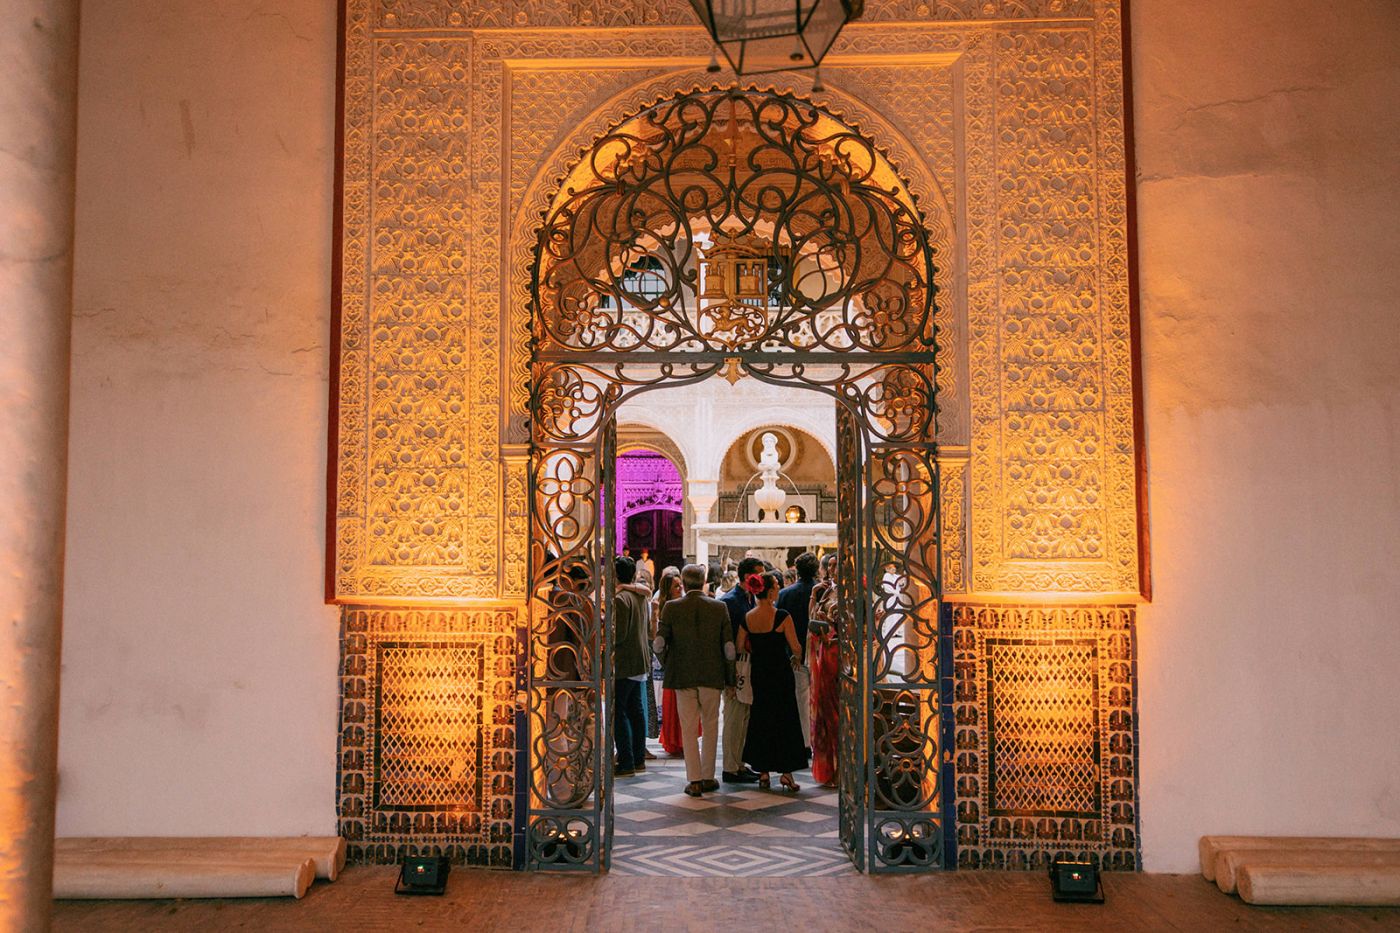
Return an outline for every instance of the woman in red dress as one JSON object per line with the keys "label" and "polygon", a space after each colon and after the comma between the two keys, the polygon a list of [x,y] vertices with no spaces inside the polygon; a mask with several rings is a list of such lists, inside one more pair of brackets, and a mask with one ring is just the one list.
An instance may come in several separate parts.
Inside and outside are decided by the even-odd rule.
{"label": "woman in red dress", "polygon": [[823,579],[812,591],[809,613],[808,651],[811,674],[810,700],[811,704],[811,739],[812,757],[811,770],[815,781],[827,788],[837,787],[836,753],[838,738],[839,603],[836,581],[837,559],[835,554],[828,554],[823,561]]}
{"label": "woman in red dress", "polygon": [[[672,689],[662,688],[662,713],[660,733],[660,741],[664,750],[671,756],[682,756],[683,747],[675,693]],[[683,594],[683,589],[678,568],[669,566],[663,569],[653,605],[652,619],[659,622],[662,610],[665,604],[672,599],[680,598]]]}

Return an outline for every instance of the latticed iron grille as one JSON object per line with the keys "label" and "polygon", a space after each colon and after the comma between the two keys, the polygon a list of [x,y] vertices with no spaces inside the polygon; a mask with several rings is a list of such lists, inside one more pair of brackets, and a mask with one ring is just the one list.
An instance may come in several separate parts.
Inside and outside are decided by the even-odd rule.
{"label": "latticed iron grille", "polygon": [[479,808],[482,646],[468,643],[452,645],[380,645],[378,660],[378,724],[375,753],[377,760],[376,806],[404,809]]}
{"label": "latticed iron grille", "polygon": [[768,90],[717,89],[680,94],[632,116],[598,139],[566,177],[540,228],[532,275],[530,528],[531,655],[528,723],[531,773],[525,862],[531,867],[599,870],[607,865],[610,776],[606,703],[611,681],[604,610],[611,603],[612,504],[608,471],[614,413],[623,401],[644,391],[711,378],[746,378],[823,393],[838,410],[842,529],[841,836],[856,863],[875,871],[924,871],[944,862],[939,769],[943,693],[951,688],[939,659],[938,490],[935,438],[934,258],[922,216],[897,171],[868,139],[809,102]]}
{"label": "latticed iron grille", "polygon": [[989,768],[996,778],[991,786],[990,810],[993,815],[1071,815],[1096,814],[1100,811],[1097,712],[1097,654],[1095,642],[995,641],[987,645]]}

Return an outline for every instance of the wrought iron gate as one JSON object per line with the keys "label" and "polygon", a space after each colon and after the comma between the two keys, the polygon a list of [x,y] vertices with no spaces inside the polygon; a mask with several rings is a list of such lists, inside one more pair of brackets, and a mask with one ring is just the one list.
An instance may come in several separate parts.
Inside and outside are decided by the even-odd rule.
{"label": "wrought iron gate", "polygon": [[932,250],[916,205],[894,169],[871,142],[811,103],[769,91],[717,89],[679,95],[640,112],[601,138],[565,180],[541,227],[532,274],[531,415],[531,654],[528,702],[530,785],[525,860],[528,868],[606,869],[611,832],[610,649],[605,610],[612,594],[612,523],[606,472],[614,463],[611,427],[618,405],[640,392],[711,378],[748,378],[825,393],[838,405],[842,604],[840,695],[841,837],[857,866],[870,871],[924,870],[941,865],[937,471],[933,445],[935,412]]}
{"label": "wrought iron gate", "polygon": [[839,818],[839,836],[857,868],[866,870],[867,778],[865,763],[869,760],[868,726],[868,666],[863,660],[867,628],[864,607],[858,583],[864,562],[861,558],[861,523],[848,518],[863,515],[861,484],[863,471],[859,431],[854,417],[839,401],[836,405],[837,441],[837,488],[838,514],[848,519],[838,523],[837,581],[840,596],[837,614],[838,664],[838,750]]}

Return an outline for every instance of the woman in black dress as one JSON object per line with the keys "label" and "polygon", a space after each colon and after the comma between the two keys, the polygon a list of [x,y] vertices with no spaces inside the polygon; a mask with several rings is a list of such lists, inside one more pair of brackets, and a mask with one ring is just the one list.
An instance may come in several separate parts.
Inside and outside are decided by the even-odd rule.
{"label": "woman in black dress", "polygon": [[770,771],[779,771],[782,788],[790,792],[801,790],[791,773],[808,767],[808,750],[804,741],[796,702],[794,668],[801,663],[801,648],[789,615],[773,605],[781,587],[781,578],[775,573],[752,576],[744,582],[757,597],[757,605],[745,615],[737,640],[737,650],[750,653],[753,698],[744,750],[744,760],[760,774],[759,787],[770,788]]}

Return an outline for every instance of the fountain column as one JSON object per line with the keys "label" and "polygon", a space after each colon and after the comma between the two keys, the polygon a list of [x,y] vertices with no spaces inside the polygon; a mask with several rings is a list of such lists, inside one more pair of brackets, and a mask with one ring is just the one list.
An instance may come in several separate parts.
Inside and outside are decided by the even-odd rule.
{"label": "fountain column", "polygon": [[761,440],[763,448],[760,459],[760,473],[762,485],[754,494],[754,502],[762,512],[764,522],[778,522],[782,520],[782,513],[787,494],[777,485],[780,469],[776,435],[770,432],[762,435]]}

